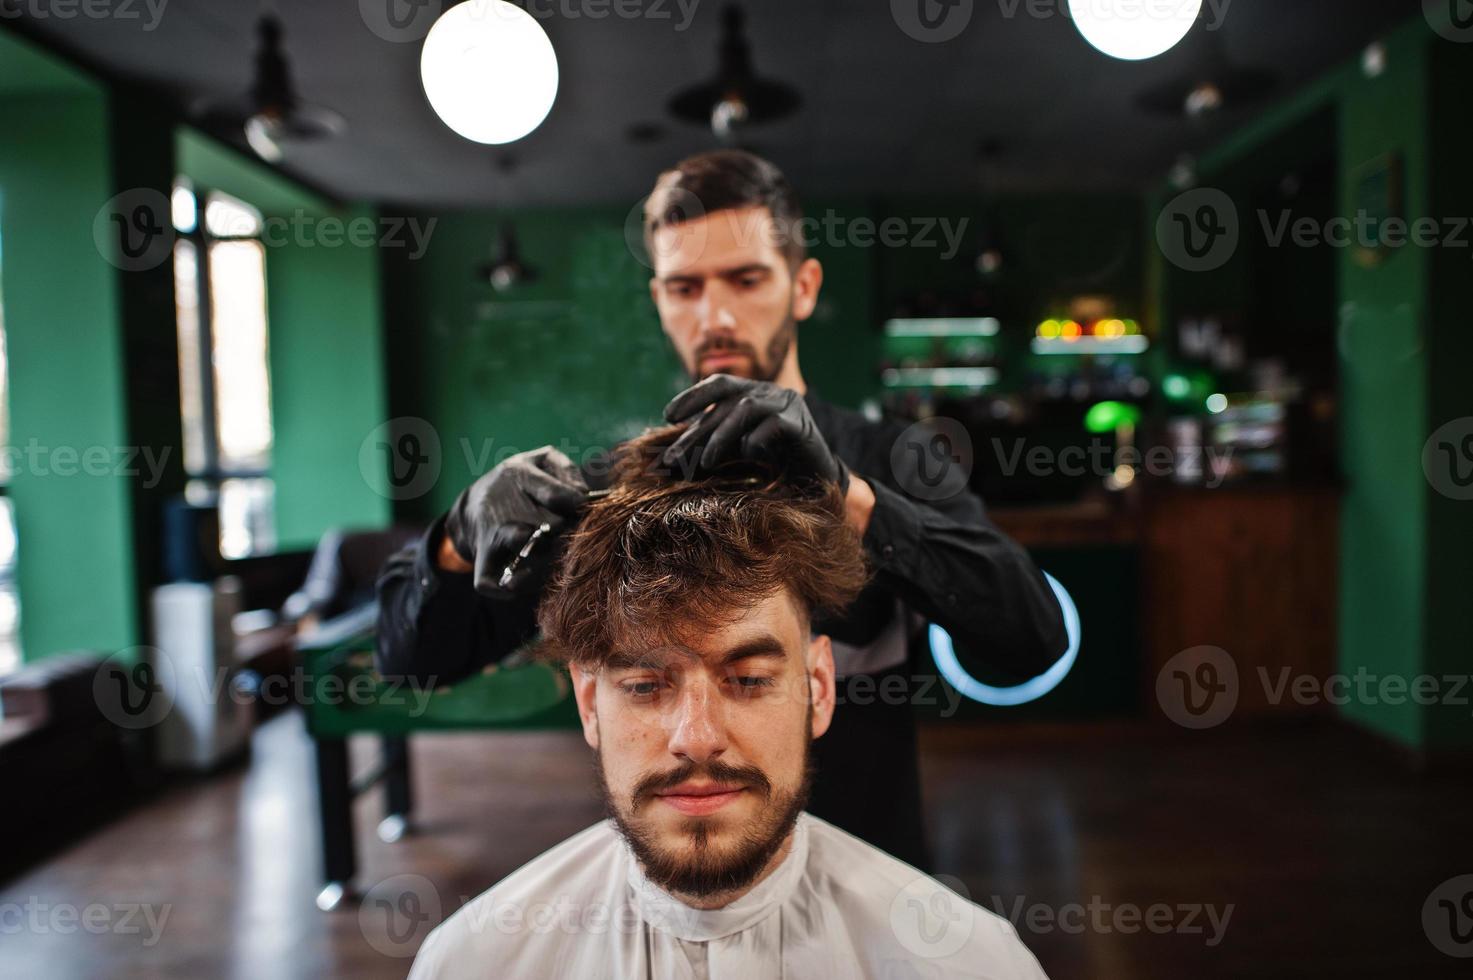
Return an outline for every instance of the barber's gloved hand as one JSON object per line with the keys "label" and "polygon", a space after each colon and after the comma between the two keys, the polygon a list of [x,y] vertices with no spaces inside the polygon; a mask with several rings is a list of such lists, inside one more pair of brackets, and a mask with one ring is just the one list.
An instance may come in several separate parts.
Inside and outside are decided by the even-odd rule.
{"label": "barber's gloved hand", "polygon": [[[564,454],[549,446],[509,457],[482,476],[461,493],[445,518],[445,534],[461,557],[473,565],[475,590],[489,596],[500,597],[541,589],[554,562],[560,532],[575,522],[578,511],[586,499],[587,485],[576,465]],[[501,585],[502,574],[542,523],[550,524],[550,532],[542,535],[527,558],[520,560],[510,581]]]}
{"label": "barber's gloved hand", "polygon": [[827,445],[799,392],[770,383],[717,374],[705,379],[676,396],[665,408],[664,415],[670,423],[689,423],[691,427],[667,449],[661,461],[687,477],[734,459],[752,459],[774,463],[784,468],[788,479],[817,479],[838,484],[843,493],[849,489],[849,471]]}

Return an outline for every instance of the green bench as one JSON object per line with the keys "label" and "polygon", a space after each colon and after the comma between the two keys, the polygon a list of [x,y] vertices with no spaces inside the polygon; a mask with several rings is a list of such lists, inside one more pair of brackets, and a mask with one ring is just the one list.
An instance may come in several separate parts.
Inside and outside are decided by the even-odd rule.
{"label": "green bench", "polygon": [[[325,884],[316,901],[323,911],[335,909],[351,891],[357,868],[352,815],[354,799],[382,781],[385,788],[385,816],[378,826],[378,837],[387,842],[397,841],[411,828],[412,802],[408,736],[414,733],[509,729],[522,730],[576,728],[578,719],[566,671],[541,664],[520,662],[517,657],[450,686],[429,691],[403,682],[387,682],[373,670],[375,616],[361,610],[326,625],[297,643],[307,730],[314,742],[319,794],[319,813]],[[355,779],[350,771],[347,738],[356,734],[373,734],[383,739],[380,765]]]}

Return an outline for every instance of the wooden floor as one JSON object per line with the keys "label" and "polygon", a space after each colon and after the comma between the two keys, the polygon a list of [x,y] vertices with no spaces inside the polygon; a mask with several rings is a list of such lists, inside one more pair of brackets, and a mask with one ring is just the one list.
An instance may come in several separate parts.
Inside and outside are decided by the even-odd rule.
{"label": "wooden floor", "polygon": [[[1432,889],[1453,875],[1473,873],[1473,789],[1466,780],[1415,778],[1356,736],[1328,727],[1190,733],[1156,727],[945,728],[925,732],[923,765],[938,874],[949,876],[981,903],[1010,916],[1052,977],[1134,980],[1228,977],[1283,978],[1468,977],[1473,968],[1436,950],[1422,928],[1422,907]],[[417,941],[389,935],[373,903],[321,914],[312,904],[319,885],[311,754],[299,717],[288,713],[257,731],[251,765],[202,783],[178,787],[0,888],[0,978],[245,978],[403,977]],[[412,913],[439,918],[528,859],[600,817],[584,747],[573,733],[428,736],[413,743],[420,832],[392,846],[376,840],[377,795],[359,801],[360,886],[390,881],[397,901],[412,892]],[[373,744],[365,742],[354,753],[366,765]]]}

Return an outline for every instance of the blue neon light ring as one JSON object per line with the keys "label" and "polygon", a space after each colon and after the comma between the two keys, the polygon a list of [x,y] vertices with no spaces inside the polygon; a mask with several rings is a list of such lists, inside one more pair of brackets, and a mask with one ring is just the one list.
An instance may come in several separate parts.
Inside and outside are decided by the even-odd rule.
{"label": "blue neon light ring", "polygon": [[1082,635],[1079,614],[1071,596],[1057,579],[1045,572],[1045,577],[1054,591],[1062,611],[1069,643],[1065,652],[1055,664],[1042,674],[1018,686],[1000,687],[984,684],[967,673],[956,656],[952,639],[946,631],[934,623],[929,625],[929,640],[934,662],[943,678],[961,694],[983,704],[1004,707],[1018,706],[1037,700],[1054,690],[1068,674],[1076,661]]}

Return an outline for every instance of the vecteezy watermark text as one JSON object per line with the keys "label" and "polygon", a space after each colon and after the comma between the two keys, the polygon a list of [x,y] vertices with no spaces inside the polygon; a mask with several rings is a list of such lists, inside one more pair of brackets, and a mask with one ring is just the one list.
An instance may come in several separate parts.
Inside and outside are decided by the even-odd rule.
{"label": "vecteezy watermark text", "polygon": [[[691,25],[701,0],[513,0],[507,3],[490,3],[474,8],[473,17],[486,20],[520,16],[524,13],[538,20],[556,19],[561,21],[620,19],[671,22],[673,31],[683,32]],[[359,0],[359,14],[366,27],[379,38],[394,43],[411,43],[423,40],[444,11],[448,10],[458,0]]]}
{"label": "vecteezy watermark text", "polygon": [[1363,209],[1357,211],[1354,217],[1338,217],[1325,220],[1302,216],[1297,218],[1291,210],[1283,209],[1276,214],[1260,209],[1258,216],[1266,243],[1273,248],[1280,248],[1287,242],[1301,248],[1324,246],[1335,248],[1398,249],[1410,244],[1420,248],[1466,248],[1470,246],[1469,230],[1473,221],[1466,217],[1408,219],[1396,216],[1376,216]]}
{"label": "vecteezy watermark text", "polygon": [[[1288,666],[1272,668],[1258,665],[1251,676],[1258,682],[1263,702],[1271,706],[1293,704],[1302,707],[1360,705],[1372,706],[1473,707],[1473,675],[1464,673],[1424,674],[1379,674],[1361,666],[1351,673],[1335,673],[1324,676],[1299,672]],[[1158,704],[1168,718],[1185,728],[1211,729],[1229,720],[1240,702],[1246,680],[1241,677],[1234,657],[1219,647],[1199,646],[1180,652],[1165,663],[1158,674],[1156,686]]]}
{"label": "vecteezy watermark text", "polygon": [[270,675],[253,687],[237,683],[241,675],[226,666],[206,672],[181,669],[164,650],[143,646],[118,651],[99,664],[93,676],[93,697],[104,717],[120,727],[131,730],[150,728],[165,721],[188,684],[197,690],[197,701],[213,705],[260,703],[273,706],[317,704],[338,707],[403,707],[412,719],[425,715],[439,678],[398,677],[384,678],[368,671],[346,674],[334,672],[311,674],[299,666],[287,675]]}
{"label": "vecteezy watermark text", "polygon": [[[1196,10],[1189,0],[993,0],[1002,19],[1011,20],[1022,18],[1041,20],[1059,18],[1074,19],[1080,11],[1096,21],[1142,22],[1147,21],[1179,21],[1187,17],[1200,18],[1202,30],[1215,31],[1222,27],[1233,0],[1205,0],[1200,11]],[[971,22],[975,8],[982,0],[890,0],[892,17],[898,27],[910,38],[927,43],[941,43],[959,36]]]}
{"label": "vecteezy watermark text", "polygon": [[1207,947],[1216,947],[1222,940],[1235,909],[1232,903],[1221,906],[1199,903],[1154,903],[1144,907],[1131,903],[1113,903],[1100,896],[1092,896],[1088,901],[1057,904],[1030,902],[1023,896],[1014,897],[1010,902],[995,896],[992,901],[994,911],[1011,922],[1018,931],[1039,935],[1055,932],[1077,935],[1089,932],[1099,934],[1133,934],[1144,932],[1159,935],[1202,935]]}
{"label": "vecteezy watermark text", "polygon": [[825,210],[821,216],[810,215],[793,219],[775,218],[764,211],[727,209],[716,213],[732,224],[738,241],[744,244],[760,240],[779,249],[793,242],[807,248],[822,246],[829,248],[868,248],[877,245],[889,248],[941,249],[940,257],[948,261],[957,255],[970,220],[966,217],[954,219],[944,216],[891,216],[879,219],[866,216],[847,217],[832,209]]}
{"label": "vecteezy watermark text", "polygon": [[6,446],[0,449],[0,471],[11,474],[22,473],[32,476],[69,478],[80,475],[95,477],[143,477],[141,485],[149,490],[158,485],[174,447],[127,446],[117,447],[97,445],[82,447],[68,445],[52,446],[42,444],[38,438],[32,436],[24,446]]}
{"label": "vecteezy watermark text", "polygon": [[[1460,249],[1473,251],[1473,218],[1466,216],[1421,216],[1381,215],[1359,208],[1353,215],[1324,218],[1296,214],[1291,208],[1277,210],[1259,209],[1255,212],[1257,228],[1268,247],[1355,249],[1367,254],[1393,253],[1409,246],[1422,249]],[[1175,266],[1189,272],[1206,272],[1222,268],[1237,255],[1245,233],[1235,200],[1218,188],[1202,187],[1184,192],[1165,204],[1158,218],[1155,237],[1163,255]]]}
{"label": "vecteezy watermark text", "polygon": [[150,33],[158,27],[169,0],[0,0],[0,19],[26,19],[38,21],[52,20],[67,21],[79,18],[94,20],[140,21],[142,30]]}
{"label": "vecteezy watermark text", "polygon": [[[265,247],[406,249],[410,260],[419,260],[427,250],[439,218],[359,215],[347,218],[332,214],[314,214],[299,208],[288,214],[269,215],[259,220],[244,214],[231,219],[214,219],[208,226],[209,235],[217,239],[246,238],[260,241]],[[100,255],[113,266],[128,272],[146,271],[163,265],[173,254],[176,235],[169,198],[155,188],[140,187],[128,189],[110,198],[95,214],[93,224],[94,243]]]}
{"label": "vecteezy watermark text", "polygon": [[81,906],[69,903],[46,903],[36,896],[30,896],[23,902],[0,902],[0,935],[14,935],[22,933],[67,935],[80,931],[92,934],[143,935],[142,946],[151,948],[158,943],[172,910],[172,904],[155,905],[146,903],[91,903]]}
{"label": "vecteezy watermark text", "polygon": [[[1233,453],[1233,447],[1197,447],[1186,449],[1158,446],[1143,450],[1128,445],[1114,446],[1100,440],[1093,441],[1087,446],[1077,445],[1060,448],[1036,445],[1030,448],[1024,438],[1013,439],[1010,445],[1000,438],[992,438],[999,471],[1005,476],[1012,477],[1021,469],[1030,476],[1047,477],[1057,475],[1074,478],[1090,475],[1107,478],[1124,466],[1143,471],[1153,477],[1168,477],[1178,472],[1201,472],[1209,475],[1205,485],[1214,489],[1222,483]],[[1198,459],[1206,462],[1206,466],[1197,466]]]}

